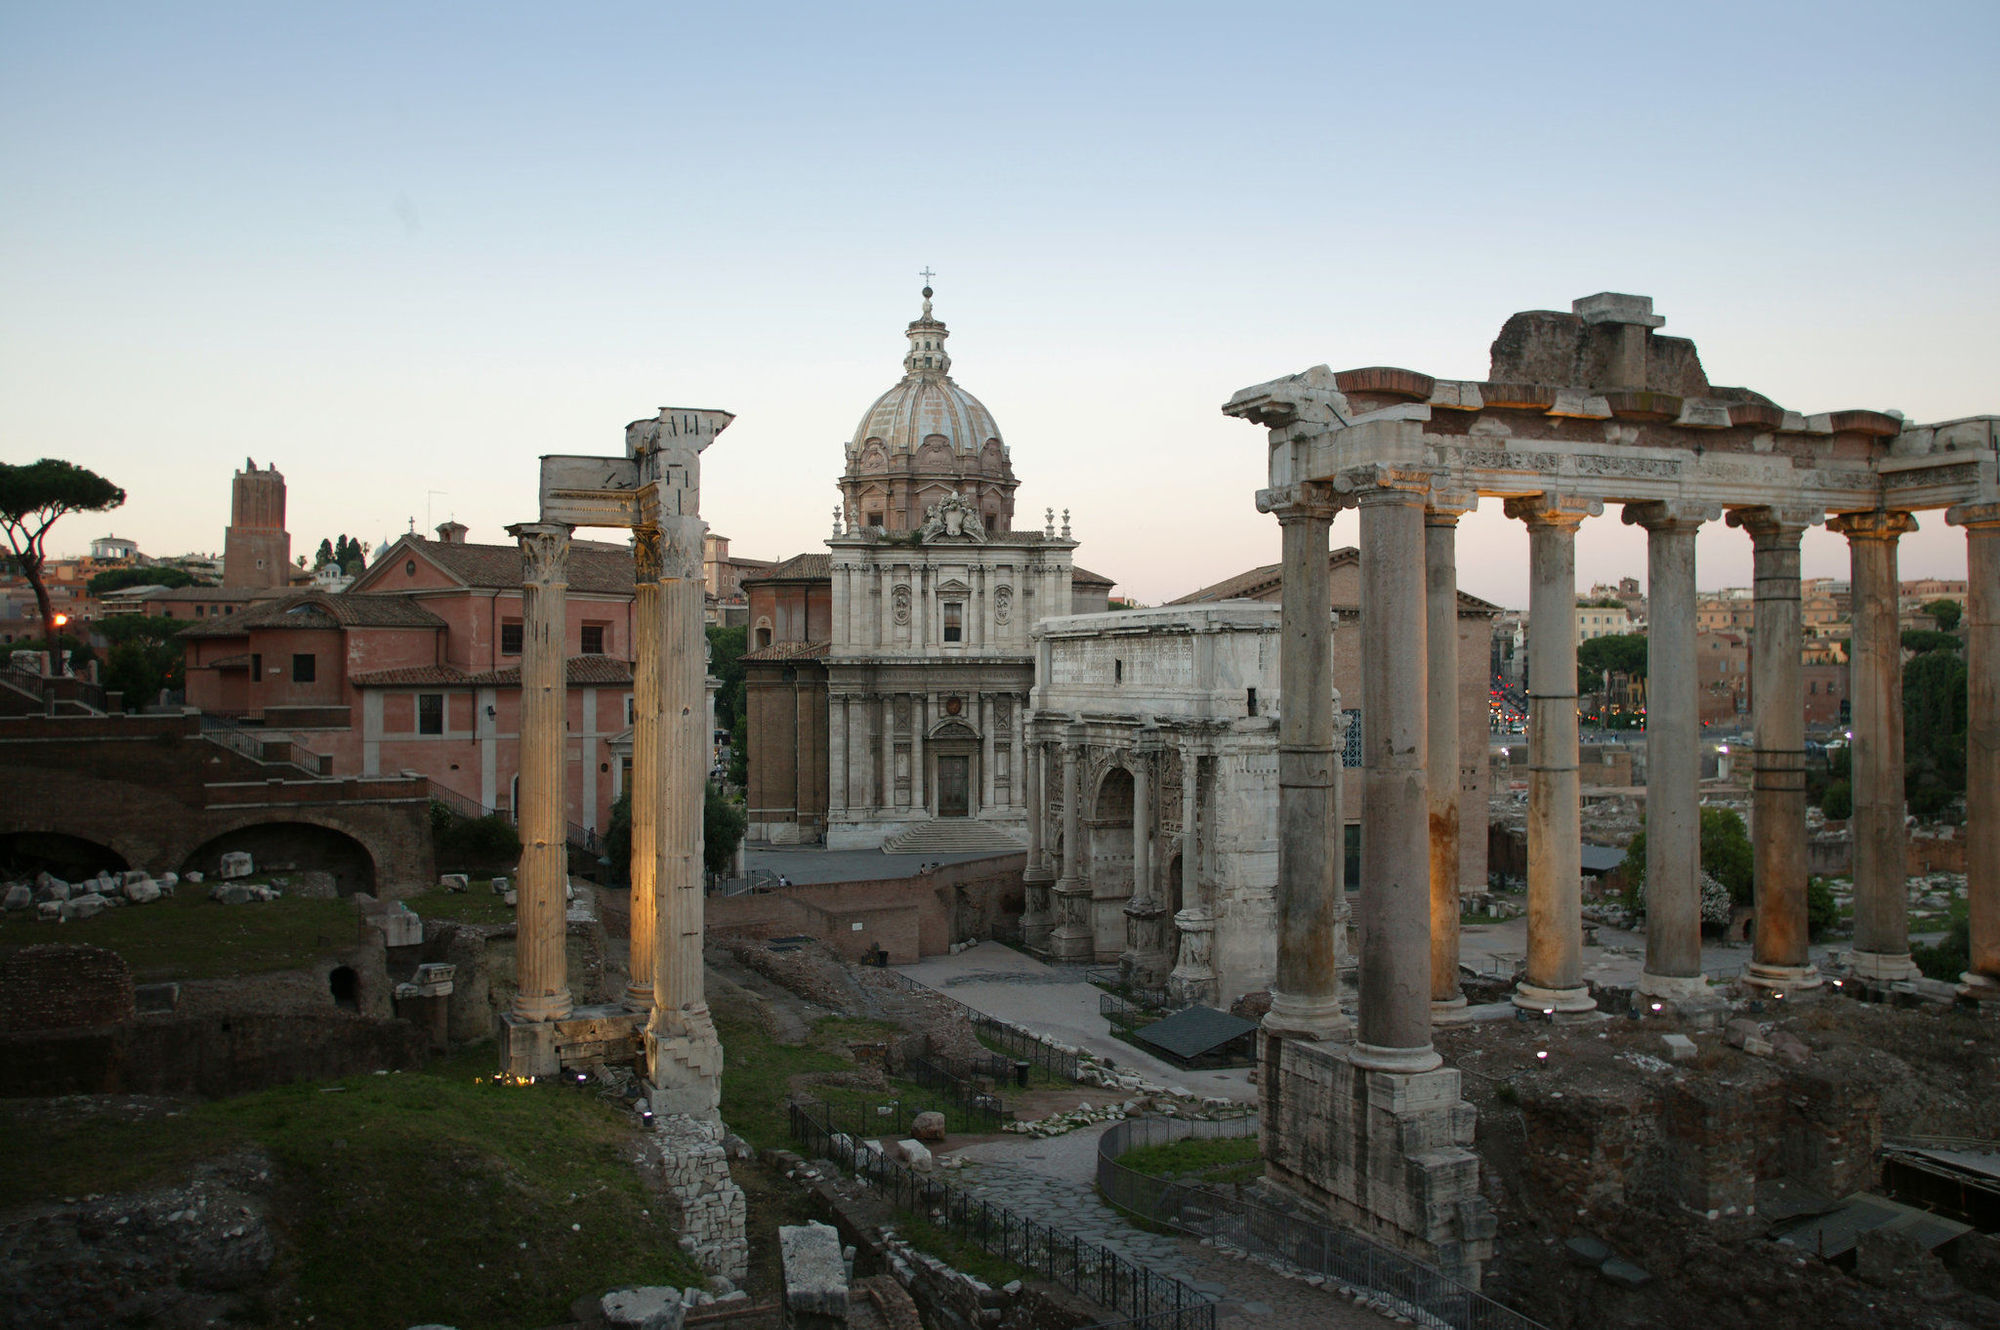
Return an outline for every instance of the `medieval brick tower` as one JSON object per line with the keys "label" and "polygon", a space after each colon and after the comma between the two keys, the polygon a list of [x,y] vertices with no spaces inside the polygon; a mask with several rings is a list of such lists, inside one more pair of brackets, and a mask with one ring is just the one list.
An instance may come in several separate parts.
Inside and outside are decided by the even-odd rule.
{"label": "medieval brick tower", "polygon": [[285,526],[286,492],[284,478],[273,465],[260,470],[253,459],[246,459],[246,467],[233,477],[231,522],[225,533],[223,585],[227,587],[284,587],[287,583],[290,564],[290,538]]}

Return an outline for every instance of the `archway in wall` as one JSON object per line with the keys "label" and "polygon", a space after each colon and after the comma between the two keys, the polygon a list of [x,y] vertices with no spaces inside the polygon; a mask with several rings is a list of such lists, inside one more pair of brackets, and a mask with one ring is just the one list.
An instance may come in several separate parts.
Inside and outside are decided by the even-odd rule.
{"label": "archway in wall", "polygon": [[[22,831],[0,835],[0,872],[9,880],[27,880],[44,870],[68,882],[92,876],[101,871],[122,872],[131,866],[122,855],[92,840],[58,832]],[[159,865],[157,871],[165,871],[165,865]]]}
{"label": "archway in wall", "polygon": [[1167,904],[1170,915],[1175,914],[1187,906],[1183,896],[1183,855],[1177,851],[1171,857],[1167,865],[1167,877],[1162,886],[1162,896]]}
{"label": "archway in wall", "polygon": [[1126,945],[1126,927],[1122,906],[1133,894],[1133,825],[1134,793],[1131,773],[1121,767],[1112,767],[1100,781],[1087,826],[1090,876],[1094,915],[1095,949],[1099,960],[1115,959]]}
{"label": "archway in wall", "polygon": [[243,851],[251,854],[256,875],[281,874],[292,878],[291,890],[300,893],[346,896],[377,890],[374,857],[363,843],[342,832],[310,823],[275,822],[254,824],[215,837],[194,851],[181,867],[181,872],[200,871],[212,878],[219,872],[221,857],[226,852]]}
{"label": "archway in wall", "polygon": [[957,720],[948,720],[934,728],[926,742],[925,761],[928,768],[926,787],[928,811],[938,818],[967,818],[979,816],[980,808],[979,798],[981,775],[979,738],[969,726]]}

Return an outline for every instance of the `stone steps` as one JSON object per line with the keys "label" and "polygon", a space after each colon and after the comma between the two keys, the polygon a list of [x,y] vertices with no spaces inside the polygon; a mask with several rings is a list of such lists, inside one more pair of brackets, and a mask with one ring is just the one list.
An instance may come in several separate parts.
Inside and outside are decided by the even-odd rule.
{"label": "stone steps", "polygon": [[1023,844],[993,825],[969,818],[933,819],[884,840],[881,849],[884,854],[954,854],[984,852],[1009,853],[1025,850]]}

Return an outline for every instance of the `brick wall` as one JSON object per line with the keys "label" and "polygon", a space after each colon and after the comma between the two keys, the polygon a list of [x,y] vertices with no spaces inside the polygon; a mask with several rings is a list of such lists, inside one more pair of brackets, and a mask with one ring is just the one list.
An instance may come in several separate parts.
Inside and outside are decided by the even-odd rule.
{"label": "brick wall", "polygon": [[130,1018],[135,1012],[134,984],[127,963],[116,952],[88,945],[40,944],[24,948],[0,963],[0,1032],[56,1030],[107,1025]]}
{"label": "brick wall", "polygon": [[862,959],[881,945],[895,965],[946,952],[953,941],[1006,934],[1017,927],[1023,904],[1025,854],[1013,854],[945,866],[921,876],[798,886],[742,897],[710,896],[706,909],[707,926],[713,933],[760,939],[802,934],[825,942],[845,958]]}

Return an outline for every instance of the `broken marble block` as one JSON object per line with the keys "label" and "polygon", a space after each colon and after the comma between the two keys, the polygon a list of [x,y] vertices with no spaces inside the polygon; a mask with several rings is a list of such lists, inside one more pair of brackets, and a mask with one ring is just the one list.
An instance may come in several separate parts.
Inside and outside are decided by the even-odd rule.
{"label": "broken marble block", "polygon": [[16,883],[8,887],[4,899],[4,908],[9,911],[25,910],[34,903],[32,889],[26,883]]}
{"label": "broken marble block", "polygon": [[687,1310],[680,1289],[664,1286],[645,1286],[614,1290],[601,1298],[600,1307],[605,1323],[620,1330],[681,1330]]}
{"label": "broken marble block", "polygon": [[469,876],[461,873],[442,874],[439,879],[440,888],[449,892],[465,892],[469,886]]}
{"label": "broken marble block", "polygon": [[223,854],[220,861],[219,876],[224,880],[246,877],[255,871],[252,857],[248,852],[232,851]]}
{"label": "broken marble block", "polygon": [[848,1323],[848,1273],[837,1229],[821,1223],[779,1227],[783,1277],[785,1286],[784,1322],[797,1330],[833,1330]]}

